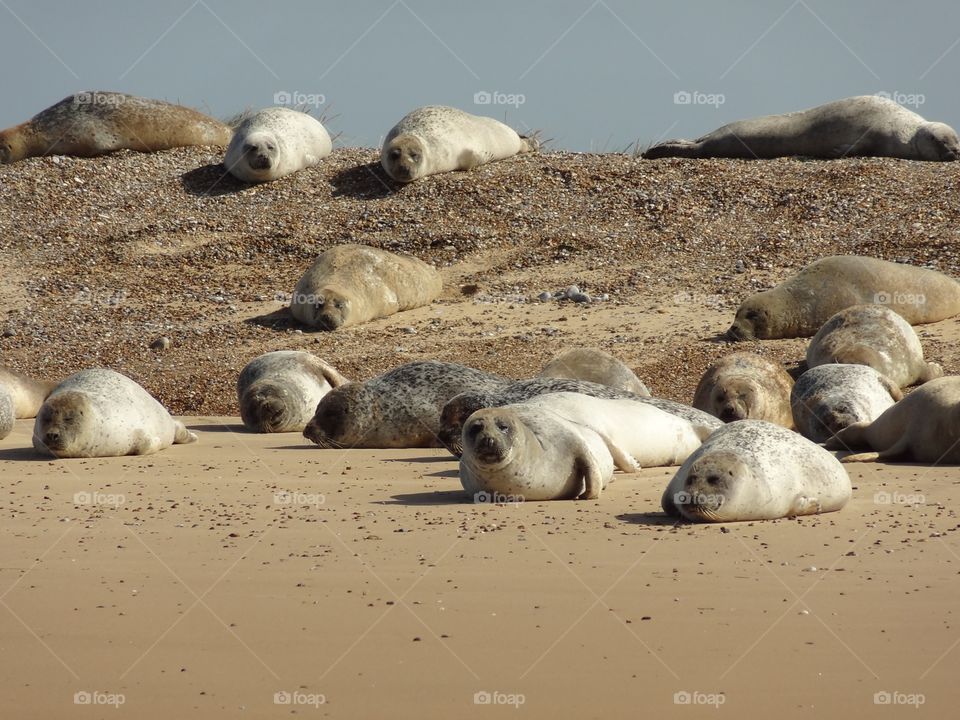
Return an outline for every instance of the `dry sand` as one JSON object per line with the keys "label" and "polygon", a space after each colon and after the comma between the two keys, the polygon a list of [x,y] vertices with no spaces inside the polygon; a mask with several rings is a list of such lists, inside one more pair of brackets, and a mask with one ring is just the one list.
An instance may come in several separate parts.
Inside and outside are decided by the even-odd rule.
{"label": "dry sand", "polygon": [[[851,465],[855,497],[842,512],[794,521],[677,527],[659,512],[659,498],[671,468],[618,476],[599,501],[497,506],[465,504],[452,459],[439,450],[322,452],[295,435],[254,436],[238,430],[233,384],[242,365],[265,350],[309,348],[358,380],[414,358],[437,357],[523,377],[570,344],[600,346],[626,360],[656,394],[687,402],[706,364],[734,348],[716,340],[745,294],[771,285],[816,257],[848,251],[923,264],[960,276],[960,165],[858,159],[838,162],[639,161],[625,156],[552,154],[525,157],[396,189],[384,184],[370,150],[340,150],[319,168],[255,189],[218,179],[217,150],[187,149],[146,156],[127,153],[94,160],[40,158],[0,169],[1,364],[39,376],[58,377],[91,365],[108,365],[134,376],[197,430],[201,442],[142,458],[46,462],[29,451],[31,422],[22,419],[0,446],[4,520],[0,548],[0,717],[272,718],[277,717],[695,717],[953,717],[958,700],[960,544],[957,539],[960,469],[881,464]],[[436,305],[335,334],[300,334],[281,316],[249,322],[282,308],[278,300],[322,248],[348,239],[411,252],[440,266],[448,288]],[[959,323],[953,320],[918,328],[930,358],[960,373]],[[803,340],[741,344],[795,366],[803,357]],[[571,284],[610,300],[584,305],[531,299]],[[174,341],[166,353],[146,347],[161,334]],[[899,704],[894,707],[877,706],[873,696],[886,691]]]}

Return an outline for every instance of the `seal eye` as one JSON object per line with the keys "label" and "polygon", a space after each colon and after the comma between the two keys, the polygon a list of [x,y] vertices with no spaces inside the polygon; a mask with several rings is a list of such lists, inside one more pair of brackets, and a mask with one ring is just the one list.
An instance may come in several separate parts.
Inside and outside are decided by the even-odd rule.
{"label": "seal eye", "polygon": [[420,154],[415,152],[411,152],[410,155],[410,160],[416,163],[420,162]]}
{"label": "seal eye", "polygon": [[509,434],[510,430],[510,426],[502,421],[497,421],[496,426],[498,430],[505,434]]}
{"label": "seal eye", "polygon": [[334,302],[334,305],[336,309],[341,309],[344,307],[344,303],[342,301],[338,300]]}
{"label": "seal eye", "polygon": [[707,483],[711,486],[717,486],[720,482],[719,476],[715,475],[711,475],[706,478]]}
{"label": "seal eye", "polygon": [[759,315],[760,314],[755,311],[749,311],[746,315],[746,319],[749,320],[753,321],[759,319]]}
{"label": "seal eye", "polygon": [[401,157],[401,152],[398,148],[394,148],[396,149],[391,150],[389,154],[390,158],[395,160]]}
{"label": "seal eye", "polygon": [[244,152],[248,152],[248,153],[256,150],[255,146],[250,144],[246,144],[243,146]]}

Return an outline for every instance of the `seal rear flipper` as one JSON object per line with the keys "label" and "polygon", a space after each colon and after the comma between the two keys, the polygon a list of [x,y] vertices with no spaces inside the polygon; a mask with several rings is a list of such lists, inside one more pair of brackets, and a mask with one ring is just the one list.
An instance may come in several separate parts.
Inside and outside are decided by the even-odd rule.
{"label": "seal rear flipper", "polygon": [[539,152],[543,144],[543,143],[540,139],[541,131],[534,131],[528,135],[521,135],[519,136],[522,142],[520,153]]}
{"label": "seal rear flipper", "polygon": [[641,470],[642,466],[630,453],[619,446],[603,433],[597,432],[599,436],[612,456],[615,467],[624,472],[635,472]]}
{"label": "seal rear flipper", "polygon": [[842,463],[867,462],[874,462],[880,459],[880,453],[876,452],[867,452],[844,454],[849,451],[838,451],[836,454],[837,459]]}
{"label": "seal rear flipper", "polygon": [[649,148],[640,155],[644,159],[657,159],[671,157],[681,157],[692,158],[696,157],[699,149],[699,143],[688,140],[679,139],[664,141]]}
{"label": "seal rear flipper", "polygon": [[930,362],[925,364],[924,368],[921,372],[919,379],[919,383],[925,383],[929,381],[943,376],[944,372],[942,367],[936,363]]}
{"label": "seal rear flipper", "polygon": [[188,430],[183,423],[179,421],[175,421],[175,431],[174,444],[187,444],[195,442],[198,440],[198,436],[194,433]]}

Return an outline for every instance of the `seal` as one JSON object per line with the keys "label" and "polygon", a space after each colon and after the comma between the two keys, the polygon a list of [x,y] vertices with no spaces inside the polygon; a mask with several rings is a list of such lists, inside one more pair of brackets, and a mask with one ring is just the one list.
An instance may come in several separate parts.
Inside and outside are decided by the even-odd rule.
{"label": "seal", "polygon": [[857,305],[841,311],[829,319],[820,329],[809,343],[806,354],[807,366],[811,368],[831,363],[861,364],[871,367],[900,387],[905,387],[943,376],[943,369],[939,364],[926,362],[919,338],[909,323],[901,316],[886,306],[876,305]]}
{"label": "seal", "polygon": [[593,348],[574,348],[561,353],[551,360],[538,375],[542,377],[577,379],[596,383],[648,397],[650,396],[649,390],[630,368],[614,356],[601,350]]}
{"label": "seal", "polygon": [[860,256],[830,256],[811,263],[794,276],[772,289],[752,295],[740,305],[727,337],[733,340],[792,338],[813,336],[828,319],[845,308],[861,304],[885,304],[913,325],[936,322],[960,314],[960,283],[937,271]]}
{"label": "seal", "polygon": [[826,442],[825,447],[834,450],[849,450],[866,449],[874,451],[842,457],[843,462],[879,460],[901,460],[929,464],[960,464],[960,376],[948,376],[932,380],[921,386],[890,407],[872,422],[854,423],[841,430]]}
{"label": "seal", "polygon": [[447,401],[457,394],[468,391],[488,391],[508,385],[509,379],[457,364],[435,361],[417,361],[402,365],[365,382],[353,382],[336,388],[323,397],[317,406],[315,414],[303,431],[305,437],[323,448],[402,448],[439,447],[440,413]]}
{"label": "seal", "polygon": [[237,392],[241,418],[248,429],[256,433],[301,432],[313,417],[318,403],[331,390],[349,382],[332,366],[308,352],[282,350],[260,355],[245,366],[238,377]]}
{"label": "seal", "polygon": [[164,407],[143,388],[128,377],[108,369],[96,368],[81,371],[65,379],[46,399],[37,416],[33,432],[33,445],[37,451],[60,458],[103,457],[152,454],[173,444],[190,443],[197,440],[197,436],[186,429],[182,422],[173,419]]}
{"label": "seal", "polygon": [[473,115],[452,107],[440,106],[426,106],[414,110],[404,117],[388,132],[381,150],[381,164],[389,176],[398,182],[407,183],[430,175],[461,170],[470,170],[487,163],[539,149],[535,138],[522,137],[506,125],[492,118]]}
{"label": "seal", "polygon": [[861,156],[889,157],[925,161],[953,161],[960,158],[960,140],[952,127],[940,122],[930,122],[892,100],[878,96],[858,96],[842,99],[800,111],[777,115],[770,115],[733,122],[695,140],[670,140],[651,147],[642,156],[645,160],[670,157],[765,159],[790,156],[830,159]]}
{"label": "seal", "polygon": [[468,391],[451,398],[441,411],[439,439],[445,447],[458,458],[462,452],[461,441],[463,425],[470,415],[483,408],[492,408],[523,403],[539,396],[554,393],[578,393],[592,397],[613,399],[626,398],[647,404],[698,425],[707,425],[717,429],[723,424],[720,420],[704,412],[683,404],[661,398],[645,397],[592,382],[572,379],[535,377],[510,383],[488,391]]}
{"label": "seal", "polygon": [[124,149],[149,152],[184,146],[228,145],[233,132],[229,126],[190,108],[161,101],[114,92],[88,91],[71,95],[36,115],[28,121],[0,132],[0,163],[12,163],[26,158],[48,155],[65,155],[83,157],[93,157]]}
{"label": "seal", "polygon": [[848,473],[833,455],[800,435],[781,426],[758,420],[743,420],[731,423],[713,433],[683,464],[668,485],[661,501],[664,512],[688,521],[721,522],[764,520],[837,511],[851,498],[852,489]]}
{"label": "seal", "polygon": [[855,423],[872,422],[903,396],[900,387],[871,367],[852,364],[828,364],[808,369],[795,383],[790,397],[796,429],[805,437],[814,442],[822,443],[844,428]]}
{"label": "seal", "polygon": [[296,284],[291,301],[290,310],[295,319],[308,326],[325,330],[334,330],[359,324],[430,304],[442,291],[442,280],[436,269],[418,259],[356,244],[337,245],[321,254]]}
{"label": "seal", "polygon": [[692,406],[719,418],[727,423],[745,419],[765,420],[789,428],[794,426],[790,397],[794,381],[781,364],[751,352],[738,352],[727,356],[712,364],[703,375],[695,391]]}
{"label": "seal", "polygon": [[0,385],[5,385],[13,399],[15,418],[35,418],[42,404],[56,386],[56,382],[36,380],[0,366]]}
{"label": "seal", "polygon": [[225,154],[224,165],[233,176],[242,181],[256,183],[272,181],[303,169],[314,166],[331,153],[332,147],[331,139],[327,131],[319,121],[308,114],[285,107],[273,107],[263,109],[241,120],[235,131]]}
{"label": "seal", "polygon": [[0,381],[0,439],[3,439],[11,433],[15,424],[15,410],[13,397],[8,387]]}

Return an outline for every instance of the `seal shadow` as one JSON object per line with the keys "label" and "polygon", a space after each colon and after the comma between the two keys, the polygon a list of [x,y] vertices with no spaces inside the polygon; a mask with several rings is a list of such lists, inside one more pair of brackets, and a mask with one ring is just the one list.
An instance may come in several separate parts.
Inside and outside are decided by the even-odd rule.
{"label": "seal shadow", "polygon": [[627,523],[654,526],[672,526],[678,524],[678,520],[668,515],[664,512],[642,512],[640,513],[623,513],[616,516],[618,520]]}
{"label": "seal shadow", "polygon": [[378,161],[348,168],[337,172],[329,181],[334,188],[333,197],[347,196],[356,199],[375,199],[387,197],[396,193],[402,185],[389,178]]}
{"label": "seal shadow", "polygon": [[195,431],[201,433],[214,433],[259,434],[249,430],[242,424],[222,424],[200,425],[194,425],[186,426],[188,430]]}
{"label": "seal shadow", "polygon": [[185,173],[181,176],[181,184],[187,193],[197,196],[218,196],[236,193],[254,186],[238,180],[232,176],[222,164],[218,163],[199,167]]}
{"label": "seal shadow", "polygon": [[319,329],[303,325],[294,319],[288,307],[284,307],[275,311],[262,315],[251,317],[244,320],[244,324],[261,326],[270,329],[280,331],[291,329],[300,329],[305,333],[312,332],[324,332]]}
{"label": "seal shadow", "polygon": [[4,460],[9,461],[47,461],[52,462],[58,460],[55,457],[40,453],[32,447],[19,447],[0,450],[0,461]]}
{"label": "seal shadow", "polygon": [[390,500],[376,501],[375,504],[394,505],[428,506],[472,503],[464,490],[435,491],[392,495]]}

